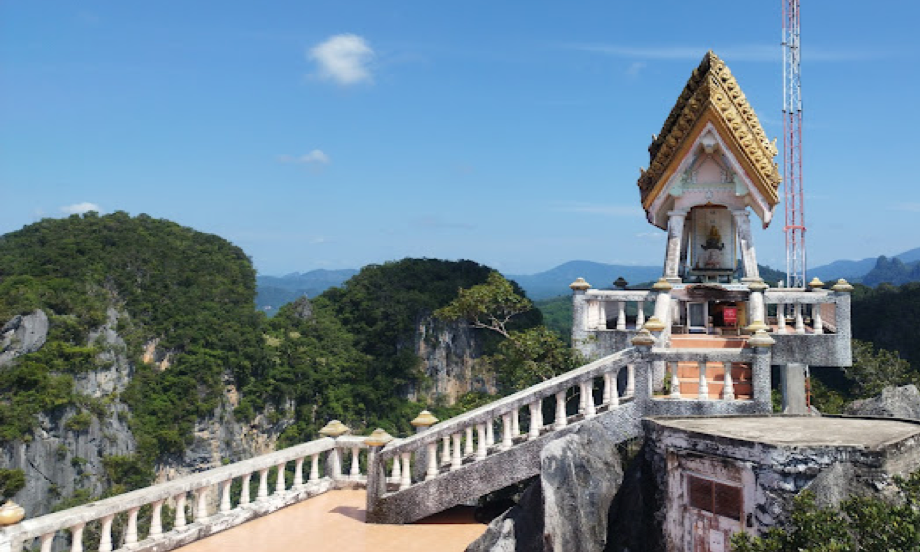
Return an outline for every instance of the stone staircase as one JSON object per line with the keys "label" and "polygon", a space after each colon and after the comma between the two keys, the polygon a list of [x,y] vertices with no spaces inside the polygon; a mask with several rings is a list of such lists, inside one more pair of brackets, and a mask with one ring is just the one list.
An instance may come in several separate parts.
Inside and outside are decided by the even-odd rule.
{"label": "stone staircase", "polygon": [[[745,400],[753,398],[752,366],[745,362],[705,362],[705,372],[707,395],[711,400],[725,398],[727,383],[726,373],[730,374],[730,392],[736,399]],[[685,335],[671,335],[671,349],[743,349],[747,344],[746,337],[733,337]],[[671,362],[668,369],[672,374],[676,371],[680,396],[700,397],[700,362],[688,361]],[[671,378],[671,391],[673,394],[675,380]]]}

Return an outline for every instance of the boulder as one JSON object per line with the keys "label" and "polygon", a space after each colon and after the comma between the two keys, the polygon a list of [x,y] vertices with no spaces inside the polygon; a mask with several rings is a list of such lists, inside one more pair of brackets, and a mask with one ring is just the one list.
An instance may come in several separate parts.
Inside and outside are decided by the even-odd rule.
{"label": "boulder", "polygon": [[915,419],[920,419],[920,392],[913,384],[900,387],[886,387],[879,396],[873,398],[854,401],[846,407],[845,414],[849,415],[883,417]]}
{"label": "boulder", "polygon": [[467,548],[467,552],[500,552],[521,551],[576,552],[603,551],[606,543],[608,511],[623,479],[620,457],[616,449],[616,442],[601,423],[589,421],[582,424],[575,430],[547,444],[541,453],[541,474],[538,480],[527,490],[519,503],[491,523],[485,534]]}

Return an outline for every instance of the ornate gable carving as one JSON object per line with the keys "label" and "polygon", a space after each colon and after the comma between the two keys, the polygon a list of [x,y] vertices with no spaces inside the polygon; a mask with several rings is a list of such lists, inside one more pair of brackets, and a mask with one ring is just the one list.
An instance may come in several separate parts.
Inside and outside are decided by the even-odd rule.
{"label": "ornate gable carving", "polygon": [[692,74],[658,135],[649,147],[650,163],[648,170],[642,170],[638,182],[643,206],[647,211],[682,160],[688,149],[707,122],[713,122],[741,164],[747,176],[767,201],[771,209],[779,202],[778,188],[781,181],[779,170],[773,159],[778,153],[774,142],[770,142],[737,82],[724,62],[710,50]]}

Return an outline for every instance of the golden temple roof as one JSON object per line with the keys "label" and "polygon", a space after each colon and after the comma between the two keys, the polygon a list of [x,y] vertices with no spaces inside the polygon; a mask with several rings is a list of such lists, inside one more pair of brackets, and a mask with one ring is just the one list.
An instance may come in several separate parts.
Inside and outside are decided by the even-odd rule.
{"label": "golden temple roof", "polygon": [[727,143],[749,178],[772,208],[779,202],[778,188],[781,181],[779,170],[773,159],[777,154],[776,144],[769,141],[754,112],[729,69],[719,57],[709,50],[704,56],[698,68],[694,70],[658,135],[649,147],[650,165],[648,170],[643,170],[638,182],[643,207],[648,210],[707,123],[713,123],[720,135]]}

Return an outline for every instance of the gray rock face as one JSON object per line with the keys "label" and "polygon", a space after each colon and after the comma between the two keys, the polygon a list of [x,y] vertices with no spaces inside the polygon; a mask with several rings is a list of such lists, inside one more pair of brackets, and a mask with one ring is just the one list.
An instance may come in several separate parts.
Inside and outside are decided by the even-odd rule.
{"label": "gray rock face", "polygon": [[900,387],[886,387],[878,397],[856,401],[847,406],[845,413],[849,415],[920,419],[920,392],[913,384]]}
{"label": "gray rock face", "polygon": [[449,404],[453,404],[462,395],[471,391],[495,392],[494,375],[477,362],[482,355],[482,341],[476,332],[463,322],[443,322],[431,316],[423,316],[418,321],[413,343],[408,344],[420,358],[431,384],[421,389],[410,389],[406,396],[411,400],[418,400],[422,397],[441,397]]}
{"label": "gray rock face", "polygon": [[547,445],[541,454],[541,478],[526,491],[520,503],[492,522],[485,534],[466,550],[473,552],[537,551],[556,552],[583,552],[604,550],[607,538],[607,518],[610,507],[623,479],[620,457],[615,448],[615,442],[600,423],[586,422],[576,431],[560,438]]}
{"label": "gray rock face", "polygon": [[37,310],[27,315],[16,315],[0,329],[0,367],[7,365],[14,359],[20,356],[37,351],[44,345],[47,337],[49,323],[47,315],[41,310]]}

